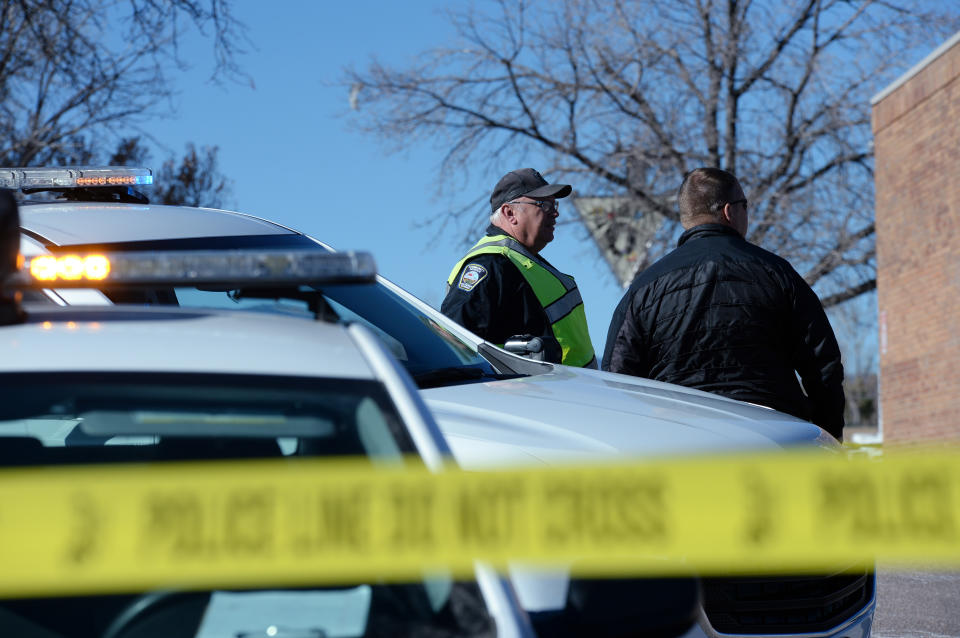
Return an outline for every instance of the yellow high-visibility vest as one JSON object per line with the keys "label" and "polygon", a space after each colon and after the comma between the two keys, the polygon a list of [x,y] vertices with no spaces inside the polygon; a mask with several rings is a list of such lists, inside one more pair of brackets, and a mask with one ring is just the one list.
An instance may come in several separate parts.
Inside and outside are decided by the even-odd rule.
{"label": "yellow high-visibility vest", "polygon": [[533,290],[549,321],[554,335],[562,349],[562,363],[566,365],[597,368],[596,359],[589,335],[583,302],[573,277],[559,272],[509,235],[484,236],[454,267],[447,281],[448,286],[453,286],[457,276],[468,260],[483,254],[499,254],[507,257],[515,264]]}

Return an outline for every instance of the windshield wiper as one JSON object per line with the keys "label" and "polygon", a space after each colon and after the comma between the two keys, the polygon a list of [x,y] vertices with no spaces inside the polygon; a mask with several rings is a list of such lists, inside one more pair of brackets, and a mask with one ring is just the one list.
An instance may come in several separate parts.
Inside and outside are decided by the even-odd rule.
{"label": "windshield wiper", "polygon": [[491,374],[479,367],[455,366],[434,369],[418,373],[411,374],[420,389],[439,387],[486,378],[493,379],[501,379],[500,375]]}

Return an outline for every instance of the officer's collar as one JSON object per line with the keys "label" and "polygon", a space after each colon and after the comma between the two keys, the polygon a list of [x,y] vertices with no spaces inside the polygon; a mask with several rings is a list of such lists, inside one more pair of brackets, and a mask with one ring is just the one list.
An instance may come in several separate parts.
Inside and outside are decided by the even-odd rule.
{"label": "officer's collar", "polygon": [[504,237],[511,240],[516,243],[524,249],[532,254],[535,254],[521,242],[519,240],[503,229],[491,223],[486,230],[486,236],[491,237]]}
{"label": "officer's collar", "polygon": [[486,228],[486,236],[490,237],[497,236],[502,236],[512,240],[517,243],[518,246],[522,247],[525,252],[548,265],[552,268],[554,268],[540,253],[534,253],[527,248],[518,240],[501,228],[491,224]]}

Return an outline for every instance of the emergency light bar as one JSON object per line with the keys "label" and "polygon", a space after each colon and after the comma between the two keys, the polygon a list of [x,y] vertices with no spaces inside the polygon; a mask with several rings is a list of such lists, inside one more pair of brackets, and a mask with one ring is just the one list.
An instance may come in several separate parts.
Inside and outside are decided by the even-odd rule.
{"label": "emergency light bar", "polygon": [[153,184],[152,169],[144,168],[112,167],[86,167],[52,168],[28,167],[30,168],[0,168],[0,188],[28,191],[35,190],[65,190],[79,188],[88,188],[149,185]]}
{"label": "emergency light bar", "polygon": [[172,252],[135,252],[80,255],[43,255],[24,260],[21,269],[4,282],[4,287],[12,289],[65,288],[103,288],[112,286],[177,286],[218,285],[242,287],[264,287],[342,283],[367,283],[375,281],[376,267],[372,255],[366,252],[272,251],[176,251]]}

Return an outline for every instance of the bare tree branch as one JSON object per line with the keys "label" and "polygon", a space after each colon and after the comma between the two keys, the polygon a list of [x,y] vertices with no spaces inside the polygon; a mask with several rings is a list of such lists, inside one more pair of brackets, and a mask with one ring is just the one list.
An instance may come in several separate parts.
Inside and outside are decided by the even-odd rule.
{"label": "bare tree branch", "polygon": [[148,117],[169,113],[170,71],[186,66],[178,52],[179,42],[193,29],[208,37],[213,46],[212,76],[216,79],[244,79],[236,60],[249,45],[244,26],[232,17],[228,0],[0,0],[0,145],[0,164],[11,166],[32,164],[73,163],[105,151],[107,146]]}
{"label": "bare tree branch", "polygon": [[855,285],[851,286],[840,292],[822,297],[821,300],[822,305],[826,308],[836,305],[854,298],[860,295],[876,289],[876,279],[874,278]]}
{"label": "bare tree branch", "polygon": [[[654,258],[668,249],[678,230],[674,196],[686,170],[710,164],[736,171],[750,200],[750,239],[790,260],[833,304],[871,289],[875,276],[872,155],[869,98],[960,27],[960,5],[919,0],[589,0],[498,0],[493,11],[469,8],[455,18],[460,40],[445,48],[425,52],[419,63],[400,70],[374,64],[362,71],[346,70],[345,84],[359,87],[363,107],[352,113],[354,124],[378,137],[405,144],[426,140],[443,150],[443,175],[489,166],[497,175],[511,168],[524,149],[548,156],[556,178],[573,178],[580,195],[628,197],[639,216],[657,212],[667,220],[646,257]],[[482,214],[468,206],[450,213],[475,222]]]}

